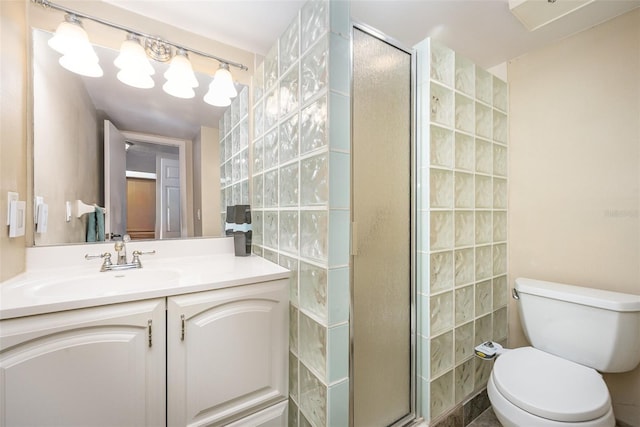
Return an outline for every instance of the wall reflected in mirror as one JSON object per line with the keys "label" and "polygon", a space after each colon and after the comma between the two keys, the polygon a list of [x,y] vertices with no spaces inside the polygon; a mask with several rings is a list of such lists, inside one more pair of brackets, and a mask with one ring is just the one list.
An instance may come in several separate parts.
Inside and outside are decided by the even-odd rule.
{"label": "wall reflected in mirror", "polygon": [[[199,83],[194,99],[181,99],[170,96],[162,90],[167,64],[153,61],[155,88],[139,89],[122,84],[116,77],[118,69],[112,64],[118,52],[95,45],[105,76],[98,78],[83,77],[66,70],[58,62],[60,55],[46,44],[52,34],[43,30],[33,29],[33,152],[34,196],[41,197],[49,208],[47,233],[34,233],[34,245],[54,245],[86,242],[88,214],[77,215],[67,207],[79,200],[88,205],[108,208],[105,218],[106,239],[127,233],[136,238],[178,238],[223,235],[226,204],[248,203],[248,87],[238,85],[239,94],[230,107],[214,107],[202,101],[212,76],[196,72]],[[118,151],[120,160],[104,153]]]}

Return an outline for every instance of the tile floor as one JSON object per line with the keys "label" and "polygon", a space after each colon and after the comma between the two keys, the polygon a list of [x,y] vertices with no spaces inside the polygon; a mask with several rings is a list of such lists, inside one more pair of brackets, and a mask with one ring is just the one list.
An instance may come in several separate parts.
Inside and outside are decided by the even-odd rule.
{"label": "tile floor", "polygon": [[501,427],[500,423],[493,412],[492,408],[490,408],[485,411],[477,418],[473,422],[468,425],[468,427]]}
{"label": "tile floor", "polygon": [[[485,411],[477,418],[471,423],[466,427],[500,427],[502,426],[495,415],[492,408],[490,408]],[[616,422],[616,427],[624,427],[627,425],[623,423]]]}

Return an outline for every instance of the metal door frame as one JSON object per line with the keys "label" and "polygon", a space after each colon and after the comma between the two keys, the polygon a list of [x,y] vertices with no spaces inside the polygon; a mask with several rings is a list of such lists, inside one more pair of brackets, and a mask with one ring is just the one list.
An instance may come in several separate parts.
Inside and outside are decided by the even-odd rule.
{"label": "metal door frame", "polygon": [[[410,410],[408,414],[388,427],[397,427],[410,425],[417,419],[417,386],[418,382],[416,366],[417,344],[417,312],[416,308],[417,292],[417,277],[416,273],[417,245],[416,225],[417,215],[416,191],[417,185],[416,130],[416,76],[417,72],[416,59],[417,55],[414,49],[408,48],[398,41],[388,36],[372,27],[352,19],[351,23],[350,52],[350,95],[351,103],[350,110],[351,118],[353,118],[353,109],[354,83],[353,78],[354,56],[353,34],[355,30],[361,31],[393,47],[410,55],[410,160],[410,302]],[[353,341],[354,331],[354,284],[352,254],[350,252],[350,263],[349,274],[350,294],[349,351],[349,425],[354,427],[354,388],[353,375],[354,345]],[[350,141],[351,153],[353,153],[353,126],[350,128]],[[350,182],[353,183],[353,168],[351,168]],[[350,212],[352,222],[353,208]],[[353,244],[352,235],[349,242]]]}

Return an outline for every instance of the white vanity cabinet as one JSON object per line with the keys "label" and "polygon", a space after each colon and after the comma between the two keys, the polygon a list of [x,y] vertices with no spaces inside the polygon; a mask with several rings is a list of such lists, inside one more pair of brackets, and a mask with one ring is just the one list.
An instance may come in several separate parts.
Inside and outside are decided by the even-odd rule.
{"label": "white vanity cabinet", "polygon": [[233,422],[233,426],[286,426],[286,400],[288,392],[288,280],[278,280],[269,282],[171,297],[167,299],[167,402],[168,426],[182,426],[227,425]]}
{"label": "white vanity cabinet", "polygon": [[0,321],[0,425],[4,427],[57,425],[72,426],[157,426],[165,425],[165,373],[166,361],[165,298],[125,303],[10,319]]}
{"label": "white vanity cabinet", "polygon": [[27,248],[27,271],[0,284],[0,427],[30,426],[135,427],[190,426],[283,427],[287,426],[288,404],[289,271],[258,256],[235,257],[233,237],[135,242],[135,250],[157,252],[144,263],[144,268],[101,273],[96,266],[76,266],[86,253],[102,253],[114,250],[112,243]]}

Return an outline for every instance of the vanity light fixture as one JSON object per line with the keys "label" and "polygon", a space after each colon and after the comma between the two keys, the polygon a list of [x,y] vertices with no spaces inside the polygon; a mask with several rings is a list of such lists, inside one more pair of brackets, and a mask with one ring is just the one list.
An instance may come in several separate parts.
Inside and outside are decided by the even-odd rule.
{"label": "vanity light fixture", "polygon": [[169,68],[164,74],[167,81],[163,86],[163,90],[170,95],[180,98],[193,98],[195,95],[193,88],[198,87],[199,83],[196,78],[186,52],[184,49],[178,48],[175,55],[172,59]]}
{"label": "vanity light fixture", "polygon": [[120,70],[117,76],[122,83],[141,88],[149,88],[154,86],[154,81],[150,76],[155,73],[148,57],[161,62],[171,60],[170,66],[164,75],[167,80],[162,89],[167,93],[180,98],[193,98],[195,94],[194,88],[199,86],[187,53],[194,54],[217,61],[220,65],[209,87],[209,91],[204,100],[211,105],[229,106],[231,98],[238,96],[228,67],[232,66],[244,71],[248,70],[247,66],[153,36],[127,27],[90,16],[46,0],[30,0],[44,7],[66,12],[65,21],[59,25],[55,35],[48,44],[63,55],[59,63],[71,71],[81,74],[95,77],[102,76],[103,72],[98,63],[98,58],[79,19],[87,19],[109,27],[128,32],[127,39],[122,43],[119,56],[114,62]]}
{"label": "vanity light fixture", "polygon": [[75,14],[66,14],[63,22],[59,24],[54,35],[48,42],[49,46],[63,55],[59,60],[60,65],[72,72],[90,77],[99,77],[103,75],[103,71],[100,66],[98,57],[93,47],[89,41],[88,36],[81,23]]}
{"label": "vanity light fixture", "polygon": [[121,70],[116,75],[120,81],[130,86],[145,89],[154,87],[155,83],[151,77],[156,72],[151,65],[144,49],[140,43],[139,38],[134,34],[128,33],[127,38],[121,45],[119,56],[114,61],[114,65]]}

